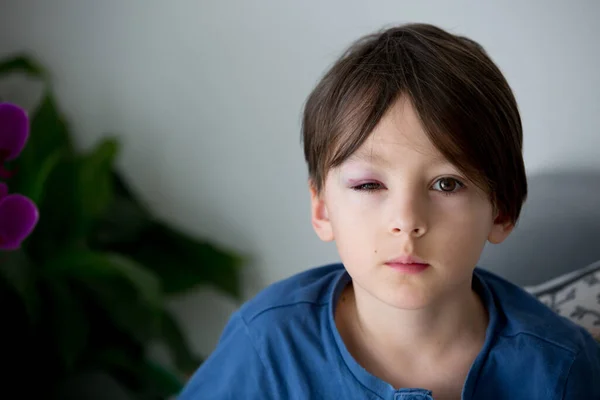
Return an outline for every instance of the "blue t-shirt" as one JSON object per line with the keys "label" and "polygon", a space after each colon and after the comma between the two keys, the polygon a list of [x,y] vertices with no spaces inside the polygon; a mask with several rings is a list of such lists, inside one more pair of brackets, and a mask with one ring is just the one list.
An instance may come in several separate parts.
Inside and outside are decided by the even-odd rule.
{"label": "blue t-shirt", "polygon": [[[334,321],[334,308],[342,290],[351,279],[341,264],[333,264],[306,271],[270,286],[240,308],[230,319],[215,350],[196,372],[180,395],[179,400],[222,399],[339,399],[432,400],[434,395],[426,388],[396,388],[369,373],[356,362],[343,343]],[[522,289],[491,273],[477,268],[473,277],[473,286],[488,310],[489,322],[484,345],[471,367],[463,387],[462,399],[559,400],[600,400],[600,347],[585,330],[556,314]]]}

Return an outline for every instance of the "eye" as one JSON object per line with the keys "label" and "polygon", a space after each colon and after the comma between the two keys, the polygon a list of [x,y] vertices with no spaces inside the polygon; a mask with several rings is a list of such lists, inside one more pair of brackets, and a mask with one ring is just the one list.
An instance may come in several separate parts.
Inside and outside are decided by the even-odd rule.
{"label": "eye", "polygon": [[452,194],[457,192],[464,187],[464,184],[456,179],[451,177],[445,177],[437,180],[432,186],[433,190],[439,191],[445,194]]}
{"label": "eye", "polygon": [[375,182],[367,182],[369,183],[365,183],[355,186],[351,188],[356,191],[369,192],[371,192],[379,190],[383,188],[384,187],[380,184]]}

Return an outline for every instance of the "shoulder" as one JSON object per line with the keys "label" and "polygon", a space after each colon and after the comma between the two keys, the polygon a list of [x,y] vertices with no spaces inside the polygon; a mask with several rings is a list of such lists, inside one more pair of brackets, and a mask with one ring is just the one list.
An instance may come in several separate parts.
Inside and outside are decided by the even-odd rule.
{"label": "shoulder", "polygon": [[588,345],[591,335],[578,325],[567,319],[557,314],[531,294],[518,286],[491,272],[478,268],[475,273],[484,283],[492,294],[495,303],[505,320],[502,334],[507,336],[523,334],[532,336],[555,346],[560,347],[573,354],[577,354]]}
{"label": "shoulder", "polygon": [[337,263],[309,269],[272,284],[260,292],[253,298],[244,304],[239,311],[241,318],[250,326],[256,325],[262,320],[284,315],[288,316],[297,309],[318,308],[329,304],[336,284],[345,271],[343,265]]}
{"label": "shoulder", "polygon": [[600,398],[600,344],[592,339],[588,338],[588,344],[577,353],[570,367],[563,393],[563,399],[569,399]]}
{"label": "shoulder", "polygon": [[562,391],[562,399],[600,398],[600,344],[582,327],[556,313],[525,290],[488,271],[477,269],[476,274],[492,295],[498,313],[503,320],[502,327],[497,334],[505,341],[517,343],[519,357],[528,357],[532,363],[534,359],[544,360],[542,365],[546,365],[554,371],[558,386],[557,390]]}
{"label": "shoulder", "polygon": [[195,373],[182,393],[180,399],[215,398],[232,398],[240,393],[248,399],[289,398],[289,382],[297,382],[292,377],[314,377],[315,360],[323,343],[314,339],[314,333],[323,329],[328,307],[337,283],[345,271],[341,264],[331,264],[302,272],[268,286],[233,314],[224,329],[217,347]]}

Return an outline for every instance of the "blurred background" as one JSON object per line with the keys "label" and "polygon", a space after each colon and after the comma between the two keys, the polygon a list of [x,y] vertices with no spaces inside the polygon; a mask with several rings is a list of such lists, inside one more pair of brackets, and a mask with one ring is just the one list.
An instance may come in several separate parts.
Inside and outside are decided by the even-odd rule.
{"label": "blurred background", "polygon": [[[164,305],[178,324],[191,352],[204,358],[212,351],[229,316],[242,303],[269,284],[303,270],[338,260],[334,245],[321,243],[310,228],[307,177],[300,140],[300,119],[304,100],[321,76],[350,43],[364,34],[398,23],[427,22],[470,37],[482,44],[504,73],[516,95],[524,122],[526,166],[530,174],[558,169],[600,168],[600,101],[599,2],[594,0],[564,1],[357,1],[211,1],[105,0],[101,2],[66,0],[5,0],[0,3],[0,60],[11,60],[0,80],[0,99],[25,106],[33,116],[44,102],[45,90],[51,86],[53,105],[41,118],[56,111],[67,121],[74,151],[84,154],[105,154],[129,189],[117,193],[133,193],[153,219],[177,232],[181,240],[208,243],[224,253],[206,258],[192,251],[185,268],[192,284],[165,292]],[[139,263],[161,260],[164,266],[148,266],[159,279],[169,279],[170,258],[181,244],[163,247],[159,257],[127,253]],[[172,356],[163,346],[150,344],[152,356],[167,363]],[[222,282],[230,277],[239,281],[239,293]],[[158,252],[164,238],[160,234],[153,245]],[[38,135],[44,135],[44,119],[40,119]],[[110,218],[107,206],[100,217]],[[226,270],[225,278],[213,277]],[[91,194],[99,186],[88,185]]]}

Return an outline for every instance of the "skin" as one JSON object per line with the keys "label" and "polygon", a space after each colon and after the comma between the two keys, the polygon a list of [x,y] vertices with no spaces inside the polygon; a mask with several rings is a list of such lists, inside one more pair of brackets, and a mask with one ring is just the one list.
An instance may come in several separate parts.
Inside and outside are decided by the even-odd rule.
{"label": "skin", "polygon": [[[341,259],[352,279],[340,299],[336,309],[336,325],[349,351],[366,370],[397,387],[432,387],[437,398],[460,398],[460,390],[470,366],[483,345],[488,320],[486,311],[478,296],[471,290],[472,274],[486,242],[501,243],[511,232],[513,225],[496,215],[488,195],[474,185],[455,166],[448,162],[428,139],[410,101],[401,97],[382,119],[364,145],[340,166],[329,171],[319,194],[310,183],[312,226],[322,241],[335,241]],[[385,263],[400,256],[418,257],[430,264],[424,271],[414,274],[403,273]],[[410,361],[411,369],[397,368]]]}

